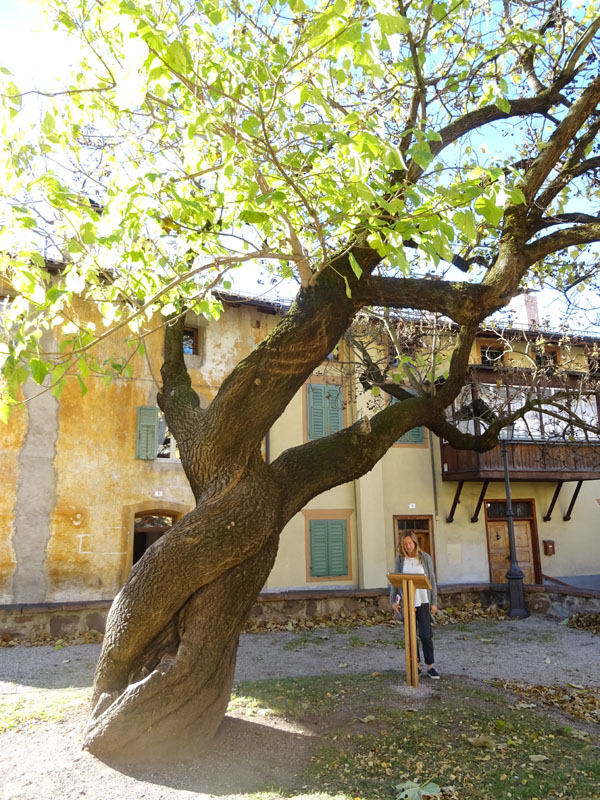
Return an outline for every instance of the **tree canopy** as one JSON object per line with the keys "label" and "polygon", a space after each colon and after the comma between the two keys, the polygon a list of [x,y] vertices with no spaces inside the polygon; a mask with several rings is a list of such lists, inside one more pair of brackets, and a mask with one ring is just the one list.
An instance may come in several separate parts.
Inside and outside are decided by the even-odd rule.
{"label": "tree canopy", "polygon": [[[136,348],[149,318],[158,310],[171,320],[186,307],[207,315],[219,313],[212,289],[229,285],[231,271],[252,262],[310,288],[324,270],[337,270],[348,296],[361,291],[365,304],[434,309],[463,324],[467,307],[474,322],[508,301],[528,281],[552,281],[561,287],[594,282],[595,265],[584,250],[599,239],[598,198],[599,8],[597,2],[409,2],[367,1],[223,3],[203,2],[46,2],[49,20],[79,43],[81,60],[63,86],[50,93],[31,93],[3,74],[1,229],[2,276],[18,297],[5,312],[12,335],[2,345],[4,414],[28,375],[60,392],[67,369],[75,367],[83,386],[88,372],[102,368],[93,357],[93,342],[105,332],[69,314],[74,293],[96,302],[108,329],[121,326]],[[452,262],[465,272],[465,281],[418,288],[409,279],[427,273],[445,277]],[[61,353],[50,353],[40,342],[46,328],[62,329]],[[506,267],[510,251],[519,253],[519,266]]]}

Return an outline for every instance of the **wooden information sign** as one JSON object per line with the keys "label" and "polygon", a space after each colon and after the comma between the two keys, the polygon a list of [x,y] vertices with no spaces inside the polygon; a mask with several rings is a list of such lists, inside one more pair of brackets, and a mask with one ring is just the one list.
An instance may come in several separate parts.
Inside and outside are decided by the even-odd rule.
{"label": "wooden information sign", "polygon": [[415,592],[417,588],[432,589],[429,579],[423,574],[401,573],[390,573],[386,575],[390,584],[401,591],[403,596],[403,608],[406,657],[406,678],[408,686],[418,687],[419,680],[417,662],[417,640],[415,606]]}

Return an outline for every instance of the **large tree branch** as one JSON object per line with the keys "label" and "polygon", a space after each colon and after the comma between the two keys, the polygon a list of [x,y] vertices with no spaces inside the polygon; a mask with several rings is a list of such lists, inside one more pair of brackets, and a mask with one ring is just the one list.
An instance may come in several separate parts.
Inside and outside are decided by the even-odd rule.
{"label": "large tree branch", "polygon": [[372,468],[399,436],[414,427],[425,424],[431,410],[431,402],[428,398],[412,397],[404,401],[388,406],[369,420],[365,417],[353,425],[329,436],[289,449],[280,455],[272,464],[274,474],[279,483],[281,496],[283,500],[283,519],[286,523],[293,515],[303,508],[312,497],[333,487],[360,477]]}
{"label": "large tree branch", "polygon": [[536,233],[547,228],[571,223],[580,224],[596,223],[600,221],[600,214],[596,215],[592,215],[587,213],[577,212],[569,212],[554,215],[540,219],[535,225],[534,230]]}
{"label": "large tree branch", "polygon": [[495,294],[490,287],[468,283],[441,281],[413,278],[389,278],[371,275],[360,287],[360,298],[363,306],[371,305],[386,307],[419,309],[443,314],[460,324],[478,323],[499,307]]}
{"label": "large tree branch", "polygon": [[587,87],[572,105],[546,144],[525,174],[521,188],[529,204],[533,203],[535,197],[544,182],[552,171],[580,128],[594,111],[600,101],[600,75]]}
{"label": "large tree branch", "polygon": [[[438,155],[447,147],[465,135],[491,123],[516,117],[529,116],[537,114],[546,114],[550,108],[558,102],[562,89],[572,80],[573,76],[562,73],[552,86],[532,97],[509,99],[510,111],[502,111],[498,106],[491,104],[467,113],[437,131],[442,139],[430,143],[430,150],[433,156]],[[399,183],[404,180],[410,183],[416,182],[426,169],[412,161],[407,174],[400,170],[394,174],[394,182]]]}
{"label": "large tree branch", "polygon": [[557,176],[550,182],[546,188],[536,199],[534,208],[532,212],[532,219],[537,215],[541,215],[563,188],[576,178],[600,168],[600,156],[583,160],[587,149],[594,141],[600,129],[600,117],[592,123],[577,143],[566,163]]}
{"label": "large tree branch", "polygon": [[586,244],[600,241],[600,220],[557,231],[539,239],[524,248],[524,260],[528,267],[553,253],[575,245]]}

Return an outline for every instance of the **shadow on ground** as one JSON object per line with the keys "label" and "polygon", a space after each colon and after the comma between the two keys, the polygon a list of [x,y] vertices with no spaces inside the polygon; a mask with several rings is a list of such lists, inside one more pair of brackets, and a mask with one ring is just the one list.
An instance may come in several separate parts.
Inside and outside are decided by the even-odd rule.
{"label": "shadow on ground", "polygon": [[281,719],[248,720],[226,715],[215,740],[208,749],[189,741],[185,746],[180,742],[175,743],[172,749],[167,746],[158,759],[125,764],[116,759],[102,759],[107,766],[140,782],[216,796],[227,796],[251,793],[284,787],[284,794],[293,793],[309,760],[313,745],[317,740],[316,732],[299,724],[283,724]]}

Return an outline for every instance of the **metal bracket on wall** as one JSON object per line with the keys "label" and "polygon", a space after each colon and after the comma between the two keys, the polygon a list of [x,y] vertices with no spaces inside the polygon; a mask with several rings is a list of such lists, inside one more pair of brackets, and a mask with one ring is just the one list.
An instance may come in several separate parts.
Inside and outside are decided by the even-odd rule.
{"label": "metal bracket on wall", "polygon": [[547,513],[543,516],[543,521],[547,522],[551,520],[553,510],[564,481],[560,480],[557,483],[554,494],[551,501]]}
{"label": "metal bracket on wall", "polygon": [[563,518],[564,521],[570,521],[571,517],[571,514],[575,504],[582,485],[583,481],[578,481],[575,489],[570,503],[567,511]]}
{"label": "metal bracket on wall", "polygon": [[471,523],[477,523],[481,507],[490,481],[484,481],[482,487],[473,516],[471,518]]}
{"label": "metal bracket on wall", "polygon": [[459,481],[456,489],[455,494],[449,515],[445,518],[447,523],[452,523],[454,520],[454,516],[456,508],[459,502],[460,495],[463,487],[464,481]]}

